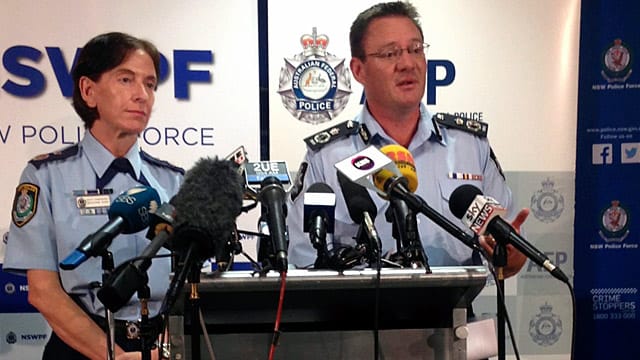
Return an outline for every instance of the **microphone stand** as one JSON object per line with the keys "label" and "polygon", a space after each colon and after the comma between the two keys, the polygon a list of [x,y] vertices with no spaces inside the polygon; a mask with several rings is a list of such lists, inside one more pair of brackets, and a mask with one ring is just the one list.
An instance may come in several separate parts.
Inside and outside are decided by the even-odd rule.
{"label": "microphone stand", "polygon": [[506,352],[505,344],[506,340],[505,329],[505,316],[506,314],[504,292],[504,268],[507,264],[507,254],[506,245],[501,241],[497,240],[495,246],[492,260],[497,276],[496,283],[497,289],[497,294],[496,298],[497,304],[497,331],[498,353],[498,360],[505,360]]}
{"label": "microphone stand", "polygon": [[366,223],[369,222],[373,227],[373,221],[366,211],[362,222],[360,225],[356,238],[356,250],[364,254],[365,257],[371,268],[377,268],[379,263],[380,263],[378,254],[381,252],[381,244],[379,244],[378,238],[368,231],[368,227]]}
{"label": "microphone stand", "polygon": [[140,332],[139,336],[141,345],[142,356],[142,360],[151,360],[151,351],[153,343],[153,334],[150,322],[149,321],[149,312],[148,303],[150,296],[150,290],[147,283],[144,283],[138,291],[138,298],[140,302],[141,308]]}
{"label": "microphone stand", "polygon": [[[454,224],[441,214],[436,211],[432,208],[421,198],[417,196],[414,196],[406,190],[406,178],[400,177],[395,179],[388,185],[385,184],[385,189],[390,196],[391,197],[396,196],[406,202],[410,209],[416,212],[422,213],[450,234],[455,237],[473,250],[480,250],[480,248],[473,237],[465,232]],[[404,187],[406,191],[401,190]]]}
{"label": "microphone stand", "polygon": [[428,263],[428,259],[421,242],[418,230],[416,212],[409,208],[404,201],[397,199],[389,199],[392,205],[385,211],[385,217],[387,221],[392,223],[392,235],[396,240],[399,260],[402,265],[413,269],[420,268],[425,268],[427,273],[432,273]]}
{"label": "microphone stand", "polygon": [[[105,306],[105,317],[107,324],[106,334],[107,340],[107,360],[115,360],[115,320],[112,312]],[[112,253],[105,248],[101,255],[101,266],[103,271],[102,278],[102,284],[106,284],[107,280],[111,275],[114,269],[114,264],[113,257]]]}
{"label": "microphone stand", "polygon": [[[198,360],[201,358],[200,353],[200,336],[201,334],[199,325],[200,325],[199,317],[200,307],[199,285],[200,281],[200,269],[203,263],[197,261],[193,263],[189,272],[189,282],[191,289],[189,300],[191,311],[191,359]],[[187,266],[190,264],[184,264]]]}

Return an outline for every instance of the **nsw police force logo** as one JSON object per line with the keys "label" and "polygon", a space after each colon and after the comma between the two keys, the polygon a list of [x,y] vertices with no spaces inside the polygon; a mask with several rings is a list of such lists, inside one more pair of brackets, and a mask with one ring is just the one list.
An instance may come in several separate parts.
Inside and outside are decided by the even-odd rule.
{"label": "nsw police force logo", "polygon": [[542,189],[540,189],[533,194],[531,198],[531,209],[535,217],[542,222],[547,223],[551,223],[558,219],[564,210],[564,197],[554,187],[555,182],[548,178],[542,182]]}
{"label": "nsw police force logo", "polygon": [[562,333],[562,321],[557,315],[552,312],[553,307],[547,303],[546,303],[540,307],[540,312],[534,318],[530,320],[529,327],[529,333],[533,341],[542,346],[550,346],[556,343],[559,339]]}
{"label": "nsw police force logo", "polygon": [[323,123],[333,119],[346,107],[351,91],[351,83],[350,74],[344,58],[340,59],[326,51],[330,39],[324,34],[318,35],[315,26],[311,34],[302,35],[300,41],[303,51],[292,58],[285,58],[285,65],[281,68],[278,92],[286,109],[298,120],[313,124]]}
{"label": "nsw police force logo", "polygon": [[604,241],[608,242],[623,242],[629,233],[629,214],[626,208],[617,200],[611,201],[611,206],[603,210],[601,214],[600,221],[601,221],[599,234]]}
{"label": "nsw police force logo", "polygon": [[632,68],[631,68],[633,60],[632,52],[621,39],[616,39],[604,53],[602,59],[602,77],[610,83],[617,82],[623,82],[628,79],[632,72]]}

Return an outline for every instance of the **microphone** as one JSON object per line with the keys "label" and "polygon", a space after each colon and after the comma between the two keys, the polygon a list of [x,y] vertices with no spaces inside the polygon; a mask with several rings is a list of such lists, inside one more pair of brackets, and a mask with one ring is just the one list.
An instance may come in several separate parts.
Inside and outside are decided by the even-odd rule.
{"label": "microphone", "polygon": [[258,194],[258,197],[264,207],[267,219],[267,223],[272,242],[275,258],[275,267],[281,272],[286,272],[288,267],[288,237],[285,220],[286,216],[285,191],[279,179],[274,176],[267,176],[261,182],[261,188]]}
{"label": "microphone", "polygon": [[366,188],[350,180],[342,173],[338,171],[337,176],[347,208],[349,214],[352,220],[360,226],[356,239],[357,245],[357,254],[353,254],[345,259],[348,259],[351,265],[355,265],[364,252],[370,264],[377,261],[377,255],[380,250],[381,242],[377,231],[374,224],[374,220],[377,215],[377,208],[366,189]]}
{"label": "microphone", "polygon": [[90,257],[100,256],[111,243],[114,238],[121,233],[126,234],[131,234],[142,230],[149,225],[149,212],[153,211],[157,207],[160,202],[159,196],[156,190],[150,187],[141,186],[137,186],[120,194],[112,203],[108,211],[108,215],[109,221],[95,232],[84,238],[78,247],[63,260],[59,265],[62,270],[73,270],[88,259]]}
{"label": "microphone", "polygon": [[[397,198],[389,199],[391,205],[385,214],[386,220],[393,224],[392,236],[396,239],[398,252],[401,261],[412,268],[419,267],[429,267],[426,254],[420,240],[416,215],[415,211],[409,208],[405,201]],[[413,194],[417,188],[418,182],[415,162],[410,152],[402,146],[395,144],[390,144],[381,148],[380,151],[389,157],[398,168],[402,176],[407,179],[407,188]],[[373,175],[374,184],[379,188],[383,188],[384,184],[384,180],[394,175],[387,170],[384,169]]]}
{"label": "microphone", "polygon": [[[406,179],[406,185],[409,191],[413,193],[416,191],[418,184],[417,174],[415,166],[415,162],[411,153],[407,149],[400,145],[395,144],[392,144],[381,147],[380,151],[392,160],[400,172],[400,175]],[[373,178],[375,186],[380,189],[384,189],[384,182],[393,177],[394,174],[388,170],[383,169],[374,174]]]}
{"label": "microphone", "polygon": [[483,195],[481,190],[474,186],[469,184],[465,184],[455,189],[450,196],[449,206],[452,213],[458,218],[475,233],[479,235],[490,234],[500,241],[511,244],[533,261],[539,266],[544,268],[556,278],[568,284],[568,277],[557,267],[541,252],[517,233],[517,231],[506,221],[501,217],[506,214],[506,210],[494,199]]}
{"label": "microphone", "polygon": [[[373,146],[369,146],[360,152],[335,164],[336,168],[350,180],[367,187],[375,189],[380,196],[386,199],[393,197],[404,201],[413,210],[421,213],[473,250],[480,250],[475,238],[471,236],[455,225],[445,217],[433,209],[420,197],[409,190],[409,181],[394,164],[391,159]],[[406,158],[412,157],[408,150],[402,148]],[[377,187],[370,178],[378,175]],[[389,172],[380,172],[384,169]]]}
{"label": "microphone", "polygon": [[209,258],[224,259],[224,254],[234,235],[236,218],[241,213],[244,181],[237,171],[237,164],[229,160],[220,160],[208,157],[199,159],[186,173],[182,184],[177,194],[169,201],[175,207],[176,211],[172,241],[172,248],[181,256],[179,261],[182,265],[182,271],[177,271],[168,289],[163,306],[163,311],[170,309],[180,293],[184,282],[191,269],[195,268],[194,264],[200,263]]}
{"label": "microphone", "polygon": [[241,211],[244,186],[244,181],[237,171],[237,164],[228,160],[219,160],[215,158],[200,158],[186,174],[180,189],[170,202],[176,208],[175,225],[173,247],[179,251],[189,246],[198,245],[200,250],[200,255],[202,260],[212,257],[220,257],[224,251],[226,243],[231,237],[235,229],[235,222]]}
{"label": "microphone", "polygon": [[311,185],[304,194],[303,232],[309,233],[310,241],[319,254],[325,255],[327,248],[326,237],[327,233],[332,234],[334,231],[334,225],[336,198],[335,194],[329,185],[319,182]]}
{"label": "microphone", "polygon": [[[394,197],[404,201],[413,210],[421,213],[473,250],[480,250],[475,238],[471,236],[455,225],[445,217],[433,209],[420,197],[412,193],[408,188],[409,181],[387,156],[373,146],[369,146],[363,150],[335,164],[336,169],[349,179],[363,186],[374,189],[381,197],[386,198]],[[379,178],[377,182],[382,188],[377,187],[370,178],[377,174]],[[403,148],[406,153],[410,156],[409,150]],[[389,172],[379,172],[384,169]]]}
{"label": "microphone", "polygon": [[148,283],[148,278],[147,271],[150,267],[152,263],[152,259],[157,253],[166,243],[171,236],[173,230],[172,225],[175,214],[175,208],[170,203],[165,203],[152,213],[168,221],[159,222],[154,228],[155,230],[154,235],[150,236],[151,232],[146,236],[152,239],[149,244],[134,261],[127,262],[125,266],[119,266],[109,277],[97,293],[97,296],[107,309],[113,312],[117,312],[121,308],[128,303],[135,292],[139,290]]}

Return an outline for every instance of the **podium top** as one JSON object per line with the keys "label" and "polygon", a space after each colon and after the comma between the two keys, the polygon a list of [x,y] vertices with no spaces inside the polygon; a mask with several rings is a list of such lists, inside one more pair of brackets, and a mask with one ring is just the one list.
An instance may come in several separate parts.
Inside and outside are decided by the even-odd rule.
{"label": "podium top", "polygon": [[[373,325],[374,313],[378,312],[380,329],[422,328],[451,327],[453,322],[452,314],[455,308],[464,312],[485,285],[488,270],[481,266],[466,267],[431,267],[432,273],[426,273],[424,269],[402,269],[382,268],[378,289],[377,284],[377,273],[376,269],[351,270],[340,272],[325,270],[288,270],[286,280],[286,291],[283,309],[282,322],[283,329],[290,331],[371,329]],[[249,271],[231,271],[205,274],[201,275],[199,287],[199,303],[210,332],[253,332],[268,331],[272,329],[281,281],[280,274],[276,272],[260,273]],[[188,301],[185,307],[190,308]]]}
{"label": "podium top", "polygon": [[[426,273],[424,269],[405,269],[385,268],[381,269],[380,288],[408,288],[455,287],[478,288],[478,293],[486,282],[487,270],[484,266],[461,266],[457,267],[431,267],[432,273]],[[288,270],[286,279],[288,291],[302,290],[357,289],[373,288],[376,284],[377,270],[370,268],[358,270],[346,270],[342,272],[327,270],[310,270],[296,269]],[[277,289],[280,279],[280,274],[274,270],[264,274],[252,271],[229,271],[225,272],[202,273],[200,289],[205,292],[237,292],[273,289]]]}

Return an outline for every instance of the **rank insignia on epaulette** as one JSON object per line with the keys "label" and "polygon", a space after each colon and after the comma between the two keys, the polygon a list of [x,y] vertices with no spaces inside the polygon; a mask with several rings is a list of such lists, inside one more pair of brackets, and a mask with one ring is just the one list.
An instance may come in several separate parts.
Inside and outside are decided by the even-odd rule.
{"label": "rank insignia on epaulette", "polygon": [[309,148],[315,151],[320,149],[327,144],[336,140],[347,137],[358,132],[360,127],[358,122],[349,120],[319,132],[304,139]]}
{"label": "rank insignia on epaulette", "polygon": [[443,125],[450,128],[454,128],[474,134],[480,137],[486,137],[488,130],[488,124],[486,123],[471,119],[464,118],[462,117],[444,113],[438,113],[433,116],[433,121]]}
{"label": "rank insignia on epaulette", "polygon": [[38,168],[43,164],[52,161],[59,160],[63,160],[69,157],[73,156],[77,154],[79,150],[79,145],[75,144],[64,149],[48,153],[37,155],[28,162]]}

